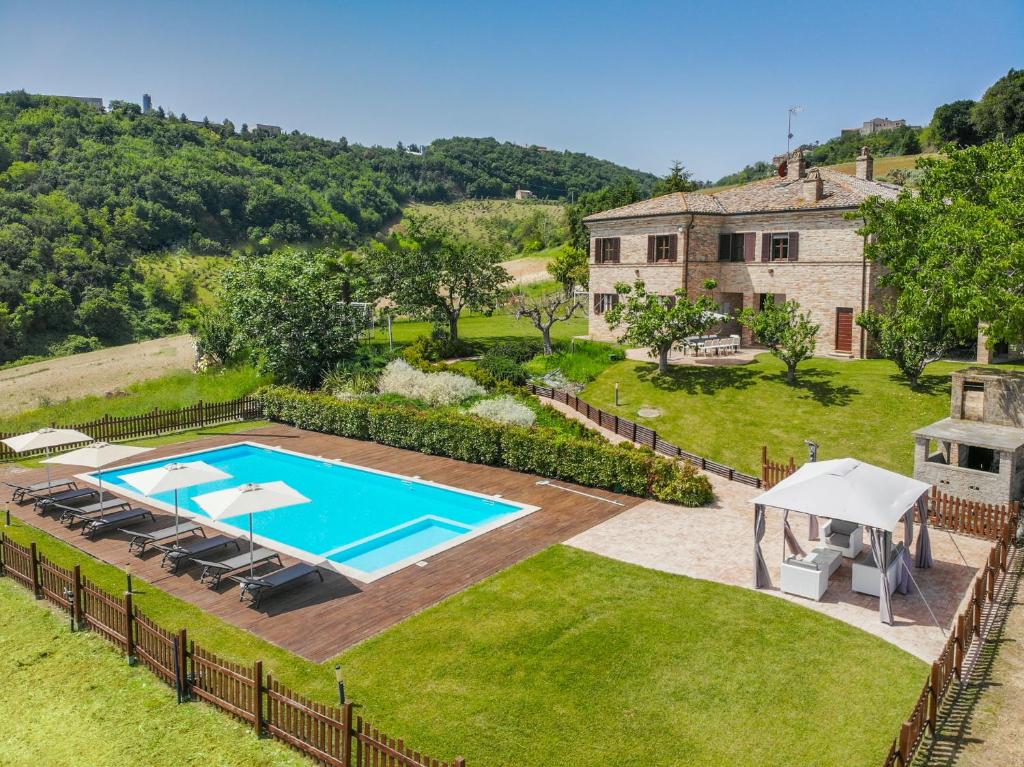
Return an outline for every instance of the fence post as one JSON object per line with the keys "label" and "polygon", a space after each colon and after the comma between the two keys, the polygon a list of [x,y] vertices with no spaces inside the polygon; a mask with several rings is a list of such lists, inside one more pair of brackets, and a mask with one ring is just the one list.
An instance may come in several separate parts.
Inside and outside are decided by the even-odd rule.
{"label": "fence post", "polygon": [[[0,531],[0,576],[5,575],[4,564],[4,559],[6,547],[6,537],[4,533]],[[9,515],[9,509],[8,512]]]}
{"label": "fence post", "polygon": [[254,663],[253,674],[255,681],[254,710],[253,708],[254,720],[254,725],[257,737],[262,737],[264,726],[263,706],[264,696],[264,690],[263,667],[262,661],[259,660]]}
{"label": "fence post", "polygon": [[965,637],[965,614],[960,614],[957,619],[955,648],[954,659],[954,671],[958,680],[961,680],[961,671],[965,653],[970,641],[969,637]]}
{"label": "fence post", "polygon": [[31,565],[31,574],[34,598],[38,599],[42,599],[41,588],[41,583],[39,569],[39,559],[36,542],[30,543]]}
{"label": "fence post", "polygon": [[205,419],[204,404],[202,400],[198,401],[199,428],[205,428]]}
{"label": "fence post", "polygon": [[72,609],[73,619],[76,629],[81,630],[84,624],[83,618],[82,599],[82,587],[81,566],[76,564],[73,569],[72,594]]}
{"label": "fence post", "polygon": [[188,700],[189,696],[189,684],[187,670],[187,629],[181,628],[175,640],[175,671],[178,690],[179,703]]}
{"label": "fence post", "polygon": [[930,679],[930,689],[928,713],[927,720],[929,731],[934,735],[936,727],[938,710],[940,705],[939,692],[942,688],[941,669],[941,665],[936,661],[932,663]]}
{"label": "fence post", "polygon": [[342,723],[344,732],[342,746],[342,756],[341,760],[345,767],[350,767],[352,760],[352,739],[354,735],[353,724],[353,704],[350,702],[343,704],[342,711]]}
{"label": "fence post", "polygon": [[911,723],[904,721],[901,727],[898,752],[899,751],[901,765],[909,765],[910,763],[912,737],[911,728]]}
{"label": "fence post", "polygon": [[135,655],[135,625],[132,596],[131,592],[126,591],[124,596],[126,616],[125,630],[126,644],[126,652],[129,665],[133,666],[137,663],[137,659]]}
{"label": "fence post", "polygon": [[466,762],[464,758],[460,756],[461,757],[457,757],[453,763],[453,767],[466,767]]}

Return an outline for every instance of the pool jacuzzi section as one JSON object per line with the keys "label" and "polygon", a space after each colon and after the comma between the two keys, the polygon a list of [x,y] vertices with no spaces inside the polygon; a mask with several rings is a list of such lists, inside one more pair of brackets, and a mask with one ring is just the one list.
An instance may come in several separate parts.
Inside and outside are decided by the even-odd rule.
{"label": "pool jacuzzi section", "polygon": [[[195,496],[252,482],[283,481],[310,499],[309,503],[257,513],[252,518],[255,543],[321,566],[325,566],[363,582],[370,582],[535,511],[539,508],[430,482],[250,442],[241,443],[130,465],[103,472],[104,485],[117,493],[173,512],[174,492],[144,496],[122,480],[125,475],[178,462],[203,461],[229,474],[230,478],[177,491],[180,514],[217,530],[245,538],[248,534],[248,516],[212,521],[193,500]],[[96,484],[96,474],[83,474],[82,479]]]}

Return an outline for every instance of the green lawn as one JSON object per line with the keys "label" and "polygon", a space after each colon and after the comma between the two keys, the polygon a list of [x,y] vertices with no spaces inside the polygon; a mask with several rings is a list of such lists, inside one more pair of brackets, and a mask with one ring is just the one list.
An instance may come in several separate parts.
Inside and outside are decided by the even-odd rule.
{"label": "green lawn", "polygon": [[[465,755],[473,767],[615,764],[710,765],[870,764],[878,761],[912,705],[926,670],[923,663],[877,638],[803,607],[754,592],[652,571],[564,547],[554,547],[481,583],[321,665],[310,663],[171,596],[136,577],[136,603],[161,624],[171,628],[188,625],[192,638],[239,663],[262,659],[278,679],[319,701],[334,701],[333,665],[341,662],[351,697],[362,704],[359,712],[386,731],[439,758]],[[123,589],[124,573],[18,522],[6,532],[23,543],[35,539],[43,553],[64,565],[82,563],[84,574],[113,592]],[[133,727],[156,739],[162,717],[147,715]],[[115,707],[129,708],[105,682],[92,682]],[[64,633],[54,628],[52,653],[60,657]],[[62,723],[82,717],[84,709],[62,715]],[[123,687],[117,675],[107,675],[112,686]],[[16,643],[19,629],[3,632]],[[0,700],[12,689],[5,681]]]}
{"label": "green lawn", "polygon": [[[540,341],[541,334],[528,319],[516,320],[514,316],[506,313],[497,313],[491,316],[476,314],[464,315],[459,324],[459,336],[464,340],[478,342],[484,345],[495,343],[505,338],[524,337],[533,337]],[[427,321],[399,320],[393,326],[395,344],[409,344],[417,338],[431,333],[433,325]],[[588,323],[586,316],[580,316],[566,322],[557,323],[552,329],[553,339],[564,340],[587,333]],[[387,325],[383,324],[376,329],[372,336],[373,342],[387,344],[388,338]]]}
{"label": "green lawn", "polygon": [[116,397],[91,396],[59,402],[12,416],[0,418],[0,431],[20,432],[27,431],[55,422],[59,424],[79,423],[98,419],[108,414],[114,416],[142,414],[158,407],[162,409],[180,408],[201,401],[216,402],[234,399],[250,392],[269,380],[259,375],[252,367],[242,365],[235,367],[197,374],[187,371],[176,372],[125,387],[128,396]]}
{"label": "green lawn", "polygon": [[[800,462],[806,455],[805,438],[821,444],[820,458],[852,456],[907,474],[912,473],[914,441],[911,432],[949,414],[950,373],[967,363],[934,363],[928,366],[919,391],[912,390],[890,362],[883,360],[840,360],[817,358],[801,364],[796,387],[784,382],[784,365],[769,354],[760,354],[753,364],[733,367],[673,366],[666,376],[657,375],[655,364],[627,361],[608,367],[581,395],[592,404],[649,426],[682,448],[751,473],[760,474],[760,447],[766,444],[777,461],[792,455]],[[639,418],[636,410],[649,405],[663,411],[659,418]],[[614,407],[614,383],[620,384],[620,407]]]}
{"label": "green lawn", "polygon": [[8,579],[0,579],[0,614],[4,623],[0,636],[0,763],[8,767],[107,767],[111,765],[144,765],[148,767],[307,766],[312,763],[280,744],[257,739],[249,727],[203,703],[176,705],[175,692],[142,667],[131,668],[105,640],[90,632],[70,632],[66,618],[34,601],[26,591]]}

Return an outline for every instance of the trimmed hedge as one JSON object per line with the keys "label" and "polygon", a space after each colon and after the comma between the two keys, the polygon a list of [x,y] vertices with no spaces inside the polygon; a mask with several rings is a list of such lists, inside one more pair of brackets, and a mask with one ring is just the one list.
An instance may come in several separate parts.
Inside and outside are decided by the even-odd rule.
{"label": "trimmed hedge", "polygon": [[572,437],[544,427],[527,428],[497,423],[467,415],[370,400],[342,400],[326,394],[305,392],[285,387],[267,387],[255,392],[267,418],[302,428],[480,464],[493,465],[583,485],[690,506],[704,505],[714,499],[709,480],[688,464],[680,465],[646,449]]}

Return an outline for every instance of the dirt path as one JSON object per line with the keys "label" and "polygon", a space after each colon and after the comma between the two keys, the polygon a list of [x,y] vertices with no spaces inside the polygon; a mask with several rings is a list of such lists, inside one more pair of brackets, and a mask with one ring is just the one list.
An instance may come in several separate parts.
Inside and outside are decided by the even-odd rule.
{"label": "dirt path", "polygon": [[503,262],[502,265],[512,277],[515,284],[520,285],[541,282],[552,279],[551,275],[547,271],[547,265],[551,259],[531,257],[527,257]]}
{"label": "dirt path", "polygon": [[125,388],[129,384],[157,377],[178,370],[190,370],[193,362],[193,345],[188,335],[158,339],[43,361],[0,371],[0,415],[8,415],[35,408],[47,401],[58,401],[90,395],[100,395]]}

